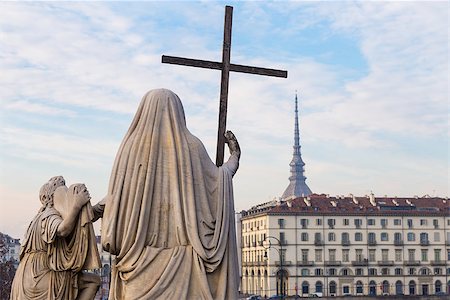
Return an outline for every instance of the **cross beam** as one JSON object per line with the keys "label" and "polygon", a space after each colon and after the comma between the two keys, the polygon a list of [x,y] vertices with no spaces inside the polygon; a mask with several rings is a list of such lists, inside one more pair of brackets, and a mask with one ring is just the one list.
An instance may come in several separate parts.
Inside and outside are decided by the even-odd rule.
{"label": "cross beam", "polygon": [[221,85],[219,111],[219,125],[218,129],[216,157],[216,165],[220,167],[223,163],[225,138],[224,136],[226,128],[227,106],[228,98],[229,76],[230,71],[244,73],[286,78],[287,78],[287,71],[234,64],[230,64],[231,44],[232,20],[232,15],[233,7],[229,6],[225,6],[224,34],[222,56],[222,62],[218,62],[202,60],[168,56],[162,55],[162,63],[181,65],[194,67],[221,70]]}

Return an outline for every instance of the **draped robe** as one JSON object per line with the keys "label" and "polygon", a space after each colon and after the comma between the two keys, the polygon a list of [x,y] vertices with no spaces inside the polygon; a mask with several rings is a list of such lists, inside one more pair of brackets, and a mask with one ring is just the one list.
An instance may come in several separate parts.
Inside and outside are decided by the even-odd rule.
{"label": "draped robe", "polygon": [[238,167],[238,158],[235,153],[223,167],[216,167],[209,157],[201,141],[189,132],[186,126],[183,108],[178,96],[168,90],[160,89],[148,92],[144,97],[118,151],[111,176],[102,224],[102,242],[104,249],[116,256],[116,264],[113,268],[109,299],[236,299],[239,281],[235,229],[232,178]]}
{"label": "draped robe", "polygon": [[55,206],[47,206],[42,208],[30,223],[20,250],[20,262],[13,281],[10,300],[71,300],[76,299],[79,290],[78,281],[79,274],[82,270],[102,268],[96,244],[95,237],[91,220],[93,216],[91,204],[87,203],[81,210],[71,233],[66,237],[59,237],[56,232],[61,223],[68,213],[68,202],[73,201],[72,196],[73,189],[72,185],[66,198],[66,188],[60,187],[55,191]]}

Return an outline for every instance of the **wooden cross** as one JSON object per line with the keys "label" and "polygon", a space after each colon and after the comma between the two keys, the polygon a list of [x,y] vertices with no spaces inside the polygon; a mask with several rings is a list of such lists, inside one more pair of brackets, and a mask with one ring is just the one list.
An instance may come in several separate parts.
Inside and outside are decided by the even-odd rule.
{"label": "wooden cross", "polygon": [[216,165],[219,166],[223,165],[225,137],[227,110],[229,79],[229,72],[232,71],[236,72],[254,74],[277,77],[287,78],[287,71],[263,68],[248,66],[233,64],[230,63],[231,44],[232,18],[233,7],[229,6],[225,6],[224,34],[222,58],[222,62],[217,62],[193,59],[169,56],[162,55],[162,63],[181,65],[195,67],[221,70],[221,87],[220,94],[219,117],[218,138],[216,156]]}

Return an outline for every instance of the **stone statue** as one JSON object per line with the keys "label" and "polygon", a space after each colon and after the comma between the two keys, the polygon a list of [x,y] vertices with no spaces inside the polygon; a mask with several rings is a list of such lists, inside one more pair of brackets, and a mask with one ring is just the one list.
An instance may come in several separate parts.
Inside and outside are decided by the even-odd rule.
{"label": "stone statue", "polygon": [[38,213],[30,223],[21,247],[20,262],[12,285],[11,296],[12,300],[37,299],[51,300],[56,299],[66,300],[79,299],[93,299],[100,283],[99,276],[82,271],[100,268],[101,264],[96,244],[91,220],[93,216],[89,193],[83,184],[75,184],[67,188],[63,177],[58,176],[52,178],[41,187],[39,196],[42,206]]}
{"label": "stone statue", "polygon": [[112,275],[109,299],[237,299],[239,282],[233,197],[232,178],[238,168],[240,153],[239,143],[230,131],[225,134],[231,154],[229,160],[219,168],[212,162],[200,140],[188,131],[181,102],[177,95],[165,88],[148,92],[143,98],[132,123],[118,151],[112,171],[107,197],[93,209],[100,211],[104,207],[102,226],[102,242],[104,249],[117,256]]}

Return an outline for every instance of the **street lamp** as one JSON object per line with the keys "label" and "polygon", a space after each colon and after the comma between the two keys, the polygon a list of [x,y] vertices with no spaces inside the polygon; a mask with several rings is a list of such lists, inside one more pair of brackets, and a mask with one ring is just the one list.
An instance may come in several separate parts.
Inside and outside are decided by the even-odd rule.
{"label": "street lamp", "polygon": [[[271,248],[277,251],[279,255],[280,265],[280,273],[279,271],[280,278],[280,282],[281,298],[284,299],[284,294],[283,277],[284,273],[283,268],[283,244],[278,238],[271,236],[267,236],[264,240],[264,241],[268,240],[269,246],[267,247],[263,245],[263,247],[267,250]],[[279,248],[280,249],[275,248],[272,244],[270,240],[271,239],[273,239],[277,241]],[[264,257],[267,261],[267,251],[265,251]]]}

